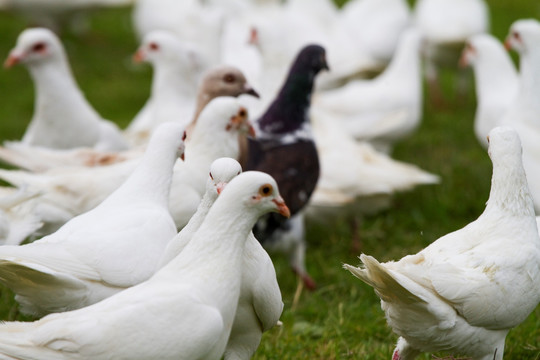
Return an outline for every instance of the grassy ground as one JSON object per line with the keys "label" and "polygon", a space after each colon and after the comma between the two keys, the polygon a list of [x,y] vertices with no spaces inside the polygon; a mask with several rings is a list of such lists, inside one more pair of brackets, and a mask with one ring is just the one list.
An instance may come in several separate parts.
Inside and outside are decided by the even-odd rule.
{"label": "grassy ground", "polygon": [[[441,236],[472,221],[482,212],[489,193],[491,166],[488,156],[473,136],[472,125],[475,103],[471,79],[469,92],[459,99],[452,94],[454,73],[447,70],[442,80],[447,102],[443,108],[434,108],[427,93],[422,125],[416,134],[395,149],[395,158],[414,163],[442,177],[442,184],[435,186],[423,187],[395,197],[391,209],[364,219],[361,226],[362,251],[382,260],[396,259],[407,254],[416,252]],[[284,300],[283,327],[274,329],[265,335],[255,359],[390,359],[396,337],[386,325],[377,297],[372,290],[340,267],[344,263],[358,264],[357,253],[350,250],[351,229],[343,222],[330,225],[309,223],[307,266],[319,285],[316,292],[303,292],[295,309],[291,308],[297,280],[292,276],[284,259],[276,257],[275,261]],[[132,33],[129,11],[113,10],[93,14],[90,19],[91,32],[78,36],[67,31],[62,36],[76,76],[87,97],[103,115],[125,126],[141,107],[148,95],[151,73],[147,66],[132,64],[130,58],[137,45]],[[0,140],[20,138],[32,114],[33,90],[28,74],[22,67],[0,72]],[[505,359],[540,359],[540,306],[524,323],[510,332],[506,342]],[[488,0],[491,7],[493,32],[501,39],[514,19],[524,17],[540,17],[540,5],[528,0]],[[0,14],[0,57],[4,58],[13,45],[18,34],[26,26],[24,20],[12,15]],[[0,299],[0,319],[8,320],[21,319],[10,291],[2,288]],[[432,355],[424,354],[421,359],[430,359]]]}

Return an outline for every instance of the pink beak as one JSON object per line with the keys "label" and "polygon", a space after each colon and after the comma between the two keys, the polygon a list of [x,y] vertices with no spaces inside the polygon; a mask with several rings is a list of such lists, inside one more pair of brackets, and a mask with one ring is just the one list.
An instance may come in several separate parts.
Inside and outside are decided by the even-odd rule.
{"label": "pink beak", "polygon": [[289,209],[282,198],[280,197],[277,198],[272,200],[277,206],[277,209],[279,213],[280,214],[287,218],[290,218],[291,214]]}
{"label": "pink beak", "polygon": [[144,51],[143,51],[140,49],[138,49],[133,56],[133,61],[136,63],[140,63],[146,60],[145,59]]}
{"label": "pink beak", "polygon": [[15,65],[19,63],[21,59],[18,56],[10,54],[4,63],[4,68],[10,68]]}
{"label": "pink beak", "polygon": [[505,43],[504,41],[504,46],[507,51],[509,51],[513,48],[512,47],[511,43],[510,38],[506,38]]}
{"label": "pink beak", "polygon": [[460,68],[464,68],[468,66],[469,64],[467,58],[467,52],[469,51],[465,48],[462,52],[459,61],[459,66]]}
{"label": "pink beak", "polygon": [[221,182],[216,185],[216,188],[218,195],[221,194],[221,193],[227,184],[228,183]]}

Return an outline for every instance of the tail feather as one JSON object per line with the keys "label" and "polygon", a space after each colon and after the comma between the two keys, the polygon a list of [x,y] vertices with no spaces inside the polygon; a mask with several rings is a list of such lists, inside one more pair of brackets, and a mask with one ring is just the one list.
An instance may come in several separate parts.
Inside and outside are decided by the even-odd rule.
{"label": "tail feather", "polygon": [[32,171],[39,172],[44,170],[43,165],[43,161],[36,161],[36,157],[31,155],[25,146],[20,145],[16,143],[6,143],[4,147],[0,147],[0,160],[6,163],[19,168]]}
{"label": "tail feather", "polygon": [[406,281],[406,278],[388,270],[374,258],[365,254],[361,254],[360,259],[364,266],[362,267],[355,267],[344,263],[344,268],[348,270],[355,276],[374,288],[376,292],[383,301],[391,303],[402,303],[411,304],[425,301],[406,288],[401,282]]}
{"label": "tail feather", "polygon": [[73,358],[51,348],[47,344],[39,345],[34,343],[31,339],[35,329],[38,329],[40,322],[8,322],[0,324],[0,360],[11,360],[15,359],[36,360],[49,359],[51,360]]}

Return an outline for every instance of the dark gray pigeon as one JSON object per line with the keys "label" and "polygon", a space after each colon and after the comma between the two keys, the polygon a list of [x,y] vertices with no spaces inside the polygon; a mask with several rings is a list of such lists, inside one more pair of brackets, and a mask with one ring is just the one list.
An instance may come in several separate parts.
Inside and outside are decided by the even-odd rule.
{"label": "dark gray pigeon", "polygon": [[[294,61],[283,86],[265,113],[257,121],[258,130],[256,139],[248,139],[248,154],[244,169],[262,171],[271,175],[276,179],[282,196],[288,205],[293,216],[299,213],[307,203],[316,186],[319,175],[319,163],[317,151],[313,139],[309,117],[309,111],[315,76],[323,69],[328,70],[324,48],[318,45],[308,45],[302,49]],[[281,241],[286,233],[291,231],[294,223],[281,216],[266,216],[258,222],[254,229],[255,235],[263,245],[267,246],[269,242]],[[293,270],[298,273],[307,287],[313,289],[315,284],[304,268],[303,255],[290,253]],[[304,249],[303,239],[296,239],[303,243],[299,245]],[[296,263],[299,258],[302,264]],[[292,251],[297,251],[293,246]]]}

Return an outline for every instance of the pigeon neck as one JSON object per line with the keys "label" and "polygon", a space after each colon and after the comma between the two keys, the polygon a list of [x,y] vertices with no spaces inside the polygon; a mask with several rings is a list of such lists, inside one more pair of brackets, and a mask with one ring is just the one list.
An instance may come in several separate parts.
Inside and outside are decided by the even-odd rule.
{"label": "pigeon neck", "polygon": [[[213,124],[217,126],[213,126],[210,130],[206,124],[209,119],[205,119],[204,122],[197,123],[186,143],[184,166],[190,171],[189,183],[202,195],[205,191],[206,178],[208,177],[208,170],[215,159],[222,157],[229,157],[234,159],[238,159],[240,152],[238,140],[238,131],[225,130],[226,124],[218,124],[216,119],[212,119],[217,122]],[[222,125],[223,129],[215,128]]]}
{"label": "pigeon neck", "polygon": [[114,199],[118,197],[123,198],[128,197],[132,203],[134,198],[143,202],[156,202],[166,207],[168,203],[172,175],[174,163],[177,159],[177,153],[176,149],[171,149],[171,146],[165,146],[151,142],[137,167],[131,175],[125,182],[110,198]]}
{"label": "pigeon neck", "polygon": [[517,88],[517,83],[518,77],[517,72],[509,56],[501,46],[501,47],[492,52],[489,57],[483,58],[474,65],[474,72],[478,102],[481,104],[488,103],[493,103],[497,104],[501,102],[505,103],[509,103],[515,95]]}
{"label": "pigeon neck", "polygon": [[301,129],[304,123],[309,120],[308,113],[311,100],[311,95],[314,83],[315,75],[312,71],[306,72],[307,71],[297,70],[294,65],[286,80],[284,85],[278,94],[276,99],[270,106],[266,112],[258,122],[259,127],[262,133],[279,135],[289,133]]}
{"label": "pigeon neck", "polygon": [[403,81],[397,82],[405,85],[409,88],[411,84],[418,83],[417,92],[421,91],[421,83],[420,48],[420,40],[416,34],[408,34],[403,35],[395,54],[387,68],[379,78],[384,81],[388,78],[399,78]]}
{"label": "pigeon neck", "polygon": [[172,66],[175,64],[160,64],[154,67],[155,74],[154,75],[154,80],[152,84],[152,95],[158,97],[166,96],[173,99],[176,98],[190,97],[194,96],[194,88],[196,88],[195,80],[191,78],[192,75],[177,66]]}
{"label": "pigeon neck", "polygon": [[246,240],[258,217],[255,213],[246,209],[242,202],[232,196],[225,200],[225,191],[211,208],[202,224],[189,243],[180,254],[167,264],[161,271],[157,273],[156,277],[167,276],[177,280],[179,275],[199,284],[204,284],[206,301],[212,303],[221,310],[226,312],[226,322],[232,322],[235,311],[229,312],[231,308],[236,309],[240,292],[243,254]]}
{"label": "pigeon neck", "polygon": [[207,92],[203,91],[199,91],[197,95],[196,106],[195,112],[192,120],[192,124],[195,124],[200,114],[204,108],[204,107],[214,98],[207,93]]}
{"label": "pigeon neck", "polygon": [[34,82],[36,89],[36,109],[45,111],[52,104],[60,102],[65,106],[72,107],[81,105],[85,107],[89,106],[73,77],[72,73],[65,59],[55,61],[51,61],[29,66],[29,70]]}
{"label": "pigeon neck", "polygon": [[540,102],[538,102],[538,95],[540,92],[540,49],[533,49],[521,55],[520,66],[520,84],[521,82],[520,95],[521,101],[525,101],[529,105],[540,110]]}
{"label": "pigeon neck", "polygon": [[189,242],[195,233],[200,227],[214,202],[218,194],[212,194],[207,191],[203,197],[195,213],[184,227],[168,244],[160,261],[159,269],[164,266],[177,256],[185,247]]}
{"label": "pigeon neck", "polygon": [[495,212],[503,216],[529,216],[534,217],[534,208],[521,158],[521,153],[511,157],[508,153],[503,163],[493,162],[493,171],[490,194],[484,214]]}
{"label": "pigeon neck", "polygon": [[[199,122],[194,128],[192,133],[188,139],[186,145],[185,156],[186,162],[192,162],[209,161],[207,168],[210,168],[211,162],[220,157],[229,157],[235,159],[239,157],[238,132],[231,129],[226,129],[227,125],[221,119],[205,119],[204,122]],[[204,126],[210,120],[212,120],[216,122],[210,126]],[[203,187],[206,180],[202,180]],[[206,170],[205,176],[208,175]],[[222,129],[218,128],[222,125]]]}

